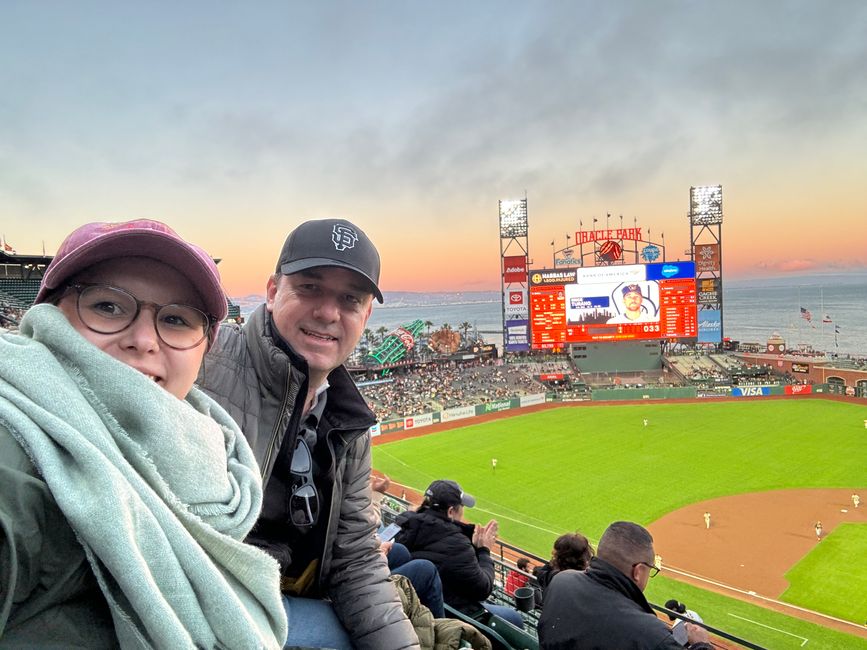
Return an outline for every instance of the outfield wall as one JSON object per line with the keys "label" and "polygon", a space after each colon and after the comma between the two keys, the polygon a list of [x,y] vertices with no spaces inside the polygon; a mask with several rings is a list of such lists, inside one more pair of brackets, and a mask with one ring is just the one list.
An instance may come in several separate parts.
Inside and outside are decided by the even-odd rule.
{"label": "outfield wall", "polygon": [[[664,387],[596,389],[590,395],[591,402],[698,399],[729,398],[752,398],[788,396],[792,397],[818,394],[831,396],[840,394],[838,387],[825,385],[758,385],[733,387],[715,391],[700,391],[694,386],[664,388]],[[382,421],[371,427],[371,436],[377,436],[415,430],[436,424],[472,418],[484,415],[544,404],[562,402],[554,393],[539,393],[496,400],[490,402],[407,416],[403,418]]]}

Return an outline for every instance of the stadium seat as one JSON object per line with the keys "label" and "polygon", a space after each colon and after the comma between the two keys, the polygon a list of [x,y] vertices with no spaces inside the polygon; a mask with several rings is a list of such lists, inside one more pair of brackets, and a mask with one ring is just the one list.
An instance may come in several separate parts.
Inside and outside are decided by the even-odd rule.
{"label": "stadium seat", "polygon": [[539,650],[539,641],[533,636],[527,632],[517,627],[508,621],[494,614],[490,614],[487,624],[491,629],[495,631],[516,650]]}
{"label": "stadium seat", "polygon": [[493,650],[539,650],[539,642],[529,634],[521,630],[503,619],[484,610],[481,611],[477,618],[469,616],[445,604],[446,617],[459,619],[471,625],[477,629],[487,638],[491,641]]}

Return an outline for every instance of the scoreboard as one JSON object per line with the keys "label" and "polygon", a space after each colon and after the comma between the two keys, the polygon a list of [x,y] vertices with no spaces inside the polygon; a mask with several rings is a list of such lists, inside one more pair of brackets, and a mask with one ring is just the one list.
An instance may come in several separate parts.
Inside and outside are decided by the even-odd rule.
{"label": "scoreboard", "polygon": [[531,345],[533,349],[559,348],[570,343],[680,338],[696,338],[698,326],[694,262],[671,262],[645,265],[627,265],[549,270],[530,270],[529,275],[529,294]]}

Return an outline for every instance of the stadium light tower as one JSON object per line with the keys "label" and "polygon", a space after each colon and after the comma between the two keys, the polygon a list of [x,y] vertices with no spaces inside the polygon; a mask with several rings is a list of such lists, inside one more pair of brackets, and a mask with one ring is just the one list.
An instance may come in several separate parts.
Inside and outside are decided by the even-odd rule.
{"label": "stadium light tower", "polygon": [[528,228],[527,197],[523,199],[499,201],[499,219],[501,270],[502,315],[503,329],[504,359],[508,360],[508,353],[515,353],[529,350],[528,256]]}
{"label": "stadium light tower", "polygon": [[690,208],[689,212],[691,245],[691,255],[696,267],[696,275],[699,329],[698,342],[721,344],[723,334],[722,250],[722,230],[723,214],[721,185],[714,186],[695,186],[690,188]]}

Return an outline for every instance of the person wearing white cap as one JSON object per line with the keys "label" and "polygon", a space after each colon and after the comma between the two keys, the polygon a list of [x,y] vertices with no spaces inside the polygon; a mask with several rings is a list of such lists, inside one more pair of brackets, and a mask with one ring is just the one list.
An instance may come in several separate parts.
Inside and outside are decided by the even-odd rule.
{"label": "person wearing white cap", "polygon": [[403,610],[375,536],[376,526],[370,491],[370,428],[376,420],[343,365],[360,339],[371,312],[373,299],[384,300],[379,287],[380,257],[371,240],[355,225],[340,218],[302,222],[285,240],[274,273],[267,281],[265,303],[255,310],[243,327],[224,327],[200,374],[199,384],[239,422],[260,464],[265,491],[263,512],[248,541],[268,551],[281,565],[283,600],[289,619],[288,646],[393,650],[418,647],[417,637]]}
{"label": "person wearing white cap", "polygon": [[201,249],[183,240],[163,223],[143,219],[120,223],[89,223],[68,235],[45,272],[35,305],[22,317],[20,333],[0,337],[0,647],[105,648],[280,648],[286,635],[286,619],[280,598],[278,566],[271,557],[242,541],[255,523],[262,504],[262,485],[253,453],[234,421],[212,400],[192,386],[202,361],[228,309],[215,262]]}
{"label": "person wearing white cap", "polygon": [[498,528],[496,520],[490,520],[486,526],[480,526],[462,521],[465,507],[474,507],[476,502],[474,497],[464,492],[457,482],[450,480],[435,480],[425,491],[423,504],[414,512],[408,511],[400,514],[395,523],[402,528],[394,540],[406,546],[414,559],[428,559],[436,565],[441,578],[445,603],[471,616],[485,609],[504,618],[519,627],[523,627],[523,618],[514,608],[485,602],[494,589],[494,567],[490,551],[496,539]]}

